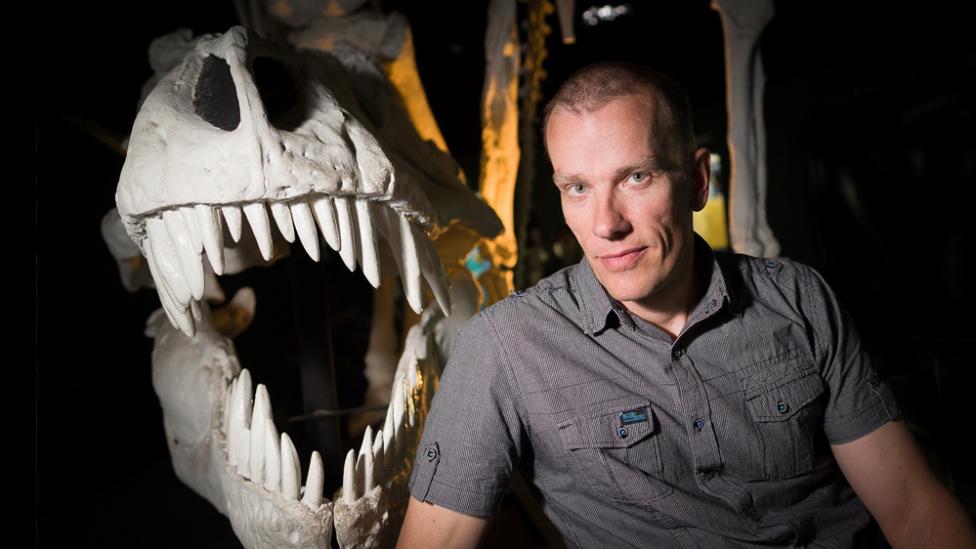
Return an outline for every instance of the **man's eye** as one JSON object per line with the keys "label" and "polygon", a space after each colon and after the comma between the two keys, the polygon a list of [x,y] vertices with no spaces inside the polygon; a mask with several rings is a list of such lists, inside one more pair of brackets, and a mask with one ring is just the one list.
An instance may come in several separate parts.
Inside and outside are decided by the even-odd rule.
{"label": "man's eye", "polygon": [[575,184],[567,186],[567,190],[569,194],[581,194],[585,192],[585,186],[581,184]]}
{"label": "man's eye", "polygon": [[634,182],[639,183],[643,182],[651,176],[648,172],[634,172],[629,178]]}

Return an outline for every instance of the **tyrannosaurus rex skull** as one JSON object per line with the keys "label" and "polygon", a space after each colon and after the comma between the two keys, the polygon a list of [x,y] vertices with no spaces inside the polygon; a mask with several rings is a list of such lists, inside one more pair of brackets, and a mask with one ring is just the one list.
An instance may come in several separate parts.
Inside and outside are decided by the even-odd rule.
{"label": "tyrannosaurus rex skull", "polygon": [[[458,178],[459,170],[449,157],[418,138],[383,75],[362,53],[340,47],[332,57],[318,52],[294,52],[268,43],[236,26],[223,35],[201,36],[181,63],[164,76],[146,98],[134,124],[116,195],[118,209],[127,231],[148,260],[167,317],[191,337],[201,316],[198,303],[203,296],[204,274],[201,256],[205,254],[215,273],[223,274],[224,225],[234,242],[241,238],[242,218],[247,219],[264,259],[272,258],[271,218],[289,243],[297,236],[312,259],[319,259],[318,232],[352,270],[358,263],[369,282],[378,287],[382,269],[397,265],[409,304],[418,312],[421,307],[421,279],[426,281],[444,312],[450,310],[446,279],[427,237],[427,231],[459,217],[483,235],[494,235],[501,229],[497,218]],[[379,245],[383,239],[389,244],[388,252]]]}
{"label": "tyrannosaurus rex skull", "polygon": [[[492,211],[460,181],[458,168],[448,156],[418,137],[391,86],[364,54],[341,46],[330,56],[317,52],[299,53],[266,43],[238,26],[224,34],[198,37],[182,61],[163,75],[145,99],[135,121],[115,200],[125,229],[146,258],[168,322],[157,312],[149,321],[146,332],[154,338],[153,381],[163,407],[167,440],[177,475],[227,516],[245,547],[328,547],[333,525],[341,547],[373,547],[390,545],[402,516],[414,448],[452,338],[477,308],[478,296],[465,272],[456,273],[450,285],[428,235],[456,220],[489,237],[501,228]],[[398,270],[408,304],[420,312],[424,280],[444,313],[429,307],[409,333],[395,374],[391,401],[381,430],[367,428],[361,448],[345,456],[342,489],[332,502],[322,491],[324,467],[334,465],[313,452],[304,487],[297,453],[286,433],[279,434],[272,417],[269,391],[240,366],[231,341],[214,330],[208,306],[202,302],[208,264],[218,276],[225,271],[225,250],[242,241],[245,218],[262,257],[269,261],[283,242],[298,239],[312,259],[320,259],[319,237],[340,255],[350,270],[358,266],[373,285]]]}

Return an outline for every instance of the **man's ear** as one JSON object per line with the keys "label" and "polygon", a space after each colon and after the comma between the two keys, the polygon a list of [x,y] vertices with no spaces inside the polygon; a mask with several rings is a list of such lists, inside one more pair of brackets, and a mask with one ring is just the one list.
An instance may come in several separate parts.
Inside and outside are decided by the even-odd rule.
{"label": "man's ear", "polygon": [[702,147],[695,150],[692,168],[690,175],[690,193],[691,207],[692,211],[701,211],[707,202],[710,176],[710,154],[707,148]]}

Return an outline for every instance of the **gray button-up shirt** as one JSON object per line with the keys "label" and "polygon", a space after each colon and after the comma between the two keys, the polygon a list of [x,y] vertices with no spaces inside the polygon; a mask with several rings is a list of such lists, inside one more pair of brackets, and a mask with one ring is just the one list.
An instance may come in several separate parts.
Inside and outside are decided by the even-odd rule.
{"label": "gray button-up shirt", "polygon": [[812,268],[793,262],[714,253],[696,238],[696,269],[709,286],[676,340],[629,312],[607,295],[585,259],[475,315],[457,339],[419,445],[410,487],[413,497],[470,515],[485,517],[496,511],[513,471],[520,468],[541,494],[543,508],[571,546],[746,547],[766,544],[850,547],[859,545],[872,520],[840,472],[828,446],[857,439],[899,415],[889,390],[880,382],[850,320],[822,279]]}

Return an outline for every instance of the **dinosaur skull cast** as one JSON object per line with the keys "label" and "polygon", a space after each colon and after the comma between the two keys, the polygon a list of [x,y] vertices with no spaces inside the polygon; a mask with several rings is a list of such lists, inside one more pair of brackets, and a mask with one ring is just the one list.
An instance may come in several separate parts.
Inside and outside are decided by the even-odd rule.
{"label": "dinosaur skull cast", "polygon": [[224,227],[235,242],[241,238],[243,217],[247,219],[264,260],[273,257],[271,218],[288,243],[298,238],[311,258],[319,260],[319,233],[352,271],[358,263],[369,283],[378,287],[382,271],[397,265],[410,307],[421,310],[422,279],[427,283],[443,311],[450,311],[446,279],[427,236],[428,230],[460,217],[481,234],[492,235],[501,229],[497,218],[458,178],[459,171],[450,158],[416,136],[386,79],[362,53],[340,48],[333,57],[319,52],[295,52],[269,44],[239,26],[224,34],[201,36],[181,63],[165,75],[146,98],[134,124],[116,195],[117,206],[127,232],[147,259],[165,311],[171,322],[191,337],[201,317],[199,302],[204,293],[204,254],[216,275],[223,274]]}
{"label": "dinosaur skull cast", "polygon": [[[373,547],[391,544],[402,516],[414,448],[453,336],[477,309],[478,295],[465,270],[448,280],[429,235],[456,221],[487,237],[502,229],[493,212],[462,182],[454,160],[418,137],[388,81],[364,54],[342,46],[331,54],[287,50],[263,41],[242,27],[234,27],[222,35],[205,35],[194,41],[182,61],[163,75],[145,99],[135,120],[116,195],[117,208],[126,232],[145,257],[163,307],[147,323],[147,334],[154,338],[153,383],[163,407],[167,440],[177,475],[229,518],[236,534],[246,547],[328,547],[333,524],[342,547]],[[343,488],[332,502],[322,489],[324,459],[314,451],[303,487],[298,455],[289,437],[275,428],[267,387],[253,384],[249,370],[240,367],[232,342],[213,328],[204,282],[247,263],[245,221],[261,258],[270,262],[297,238],[312,259],[320,260],[320,238],[340,255],[350,271],[358,267],[373,286],[398,271],[407,304],[420,313],[425,281],[441,310],[429,307],[409,333],[394,378],[390,404],[381,430],[367,428],[359,451],[350,450],[343,466]]]}

